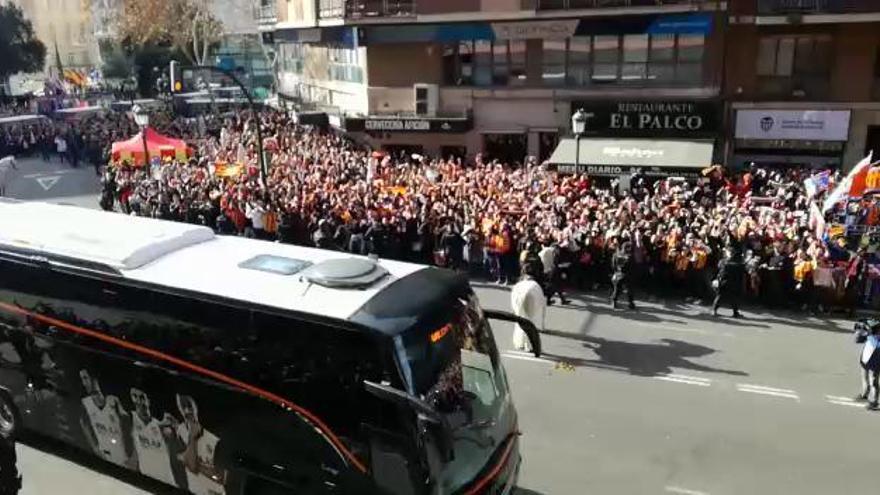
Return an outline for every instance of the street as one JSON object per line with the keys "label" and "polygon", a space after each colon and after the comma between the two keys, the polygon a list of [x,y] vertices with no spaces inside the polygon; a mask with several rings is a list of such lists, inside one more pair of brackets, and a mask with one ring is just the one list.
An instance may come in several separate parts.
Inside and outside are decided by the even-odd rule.
{"label": "street", "polygon": [[[646,301],[637,293],[637,311],[610,311],[604,292],[572,297],[572,305],[548,310],[543,358],[512,351],[510,324],[494,324],[520,417],[523,463],[519,487],[527,494],[682,494],[687,495],[876,493],[876,438],[880,438],[880,416],[849,400],[859,391],[858,349],[851,336],[852,321],[801,316],[795,313],[746,308],[745,319],[713,318],[706,307],[660,300]],[[19,446],[19,468],[24,478],[24,495],[82,492],[98,494],[150,493],[150,485],[136,482],[137,488],[115,478],[118,473],[67,455],[61,458],[30,446]],[[99,187],[92,168],[73,170],[61,164],[22,159],[10,189],[10,196],[97,207]],[[510,309],[508,289],[476,283],[480,299],[485,307]]]}

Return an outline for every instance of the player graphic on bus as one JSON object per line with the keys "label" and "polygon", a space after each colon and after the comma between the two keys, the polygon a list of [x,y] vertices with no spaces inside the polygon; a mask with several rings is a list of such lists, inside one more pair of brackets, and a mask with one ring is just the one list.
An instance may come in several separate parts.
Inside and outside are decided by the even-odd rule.
{"label": "player graphic on bus", "polygon": [[177,394],[176,399],[183,422],[177,425],[177,433],[178,437],[185,447],[182,453],[178,456],[185,466],[188,490],[195,495],[225,495],[225,485],[226,472],[215,464],[215,450],[220,439],[202,426],[199,420],[197,405],[191,396]]}
{"label": "player graphic on bus", "polygon": [[179,463],[176,455],[183,450],[183,446],[177,438],[175,429],[180,422],[170,414],[166,412],[161,421],[152,415],[149,397],[143,390],[133,387],[130,391],[131,398],[134,409],[132,416],[132,427],[131,434],[134,447],[135,467],[143,474],[173,486],[182,486],[175,475],[174,463]]}
{"label": "player graphic on bus", "polygon": [[80,419],[80,425],[91,448],[97,455],[109,461],[119,465],[127,465],[130,455],[131,447],[123,433],[127,428],[130,418],[117,397],[110,395],[104,395],[98,382],[87,370],[81,369],[80,377],[86,396],[81,400],[84,408],[83,415]]}

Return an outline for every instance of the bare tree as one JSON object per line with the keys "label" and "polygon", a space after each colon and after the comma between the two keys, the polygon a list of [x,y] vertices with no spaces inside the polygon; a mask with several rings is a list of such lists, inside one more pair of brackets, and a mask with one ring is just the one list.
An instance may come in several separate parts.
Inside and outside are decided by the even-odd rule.
{"label": "bare tree", "polygon": [[118,31],[120,38],[139,44],[168,42],[181,51],[193,64],[201,65],[207,62],[211,46],[220,41],[223,31],[223,24],[211,13],[211,0],[124,0],[121,14],[118,18]]}

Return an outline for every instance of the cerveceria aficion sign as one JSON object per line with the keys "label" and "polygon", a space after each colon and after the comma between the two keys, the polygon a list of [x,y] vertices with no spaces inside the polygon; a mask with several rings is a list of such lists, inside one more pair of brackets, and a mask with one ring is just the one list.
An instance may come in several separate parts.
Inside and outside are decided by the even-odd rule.
{"label": "cerveceria aficion sign", "polygon": [[415,118],[345,117],[345,129],[350,132],[417,132],[440,133],[461,133],[469,131],[474,126],[471,118]]}
{"label": "cerveceria aficion sign", "polygon": [[607,102],[573,101],[572,106],[572,113],[581,107],[587,114],[586,134],[596,136],[637,137],[711,137],[720,131],[720,108],[716,102],[653,101],[613,101]]}

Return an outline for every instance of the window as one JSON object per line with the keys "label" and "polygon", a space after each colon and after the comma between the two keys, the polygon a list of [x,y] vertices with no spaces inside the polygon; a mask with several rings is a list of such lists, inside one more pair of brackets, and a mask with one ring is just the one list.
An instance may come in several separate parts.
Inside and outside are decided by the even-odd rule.
{"label": "window", "polygon": [[279,59],[279,66],[281,71],[299,74],[303,72],[304,50],[304,45],[299,43],[286,43],[282,44],[279,44],[279,51],[278,55]]}
{"label": "window", "polygon": [[473,83],[474,75],[474,45],[472,41],[459,43],[458,48],[459,76],[460,82],[457,84],[464,84],[469,85]]}
{"label": "window", "polygon": [[635,35],[626,35],[623,39],[623,63],[620,77],[624,80],[641,80],[647,78],[647,66],[648,58],[649,38],[647,34],[639,34]]}
{"label": "window", "polygon": [[568,61],[569,65],[568,78],[569,85],[589,85],[592,71],[591,66],[591,60],[592,38],[588,36],[584,37],[574,37],[569,40],[569,52]]}
{"label": "window", "polygon": [[444,84],[449,85],[462,85],[460,74],[461,70],[459,60],[459,49],[458,45],[445,45],[443,48],[443,64]]}
{"label": "window", "polygon": [[678,51],[677,72],[676,79],[681,82],[699,84],[702,80],[702,62],[704,57],[705,47],[705,37],[702,35],[678,35]]}
{"label": "window", "polygon": [[527,81],[526,64],[527,49],[525,40],[514,40],[509,42],[509,50],[510,78],[509,83],[512,85],[525,85]]}
{"label": "window", "polygon": [[652,36],[650,42],[648,72],[648,79],[660,82],[667,82],[675,80],[675,54],[676,40],[673,34],[659,35]]}
{"label": "window", "polygon": [[791,77],[797,75],[826,75],[830,72],[832,40],[830,35],[811,35],[807,36],[783,36],[765,37],[760,40],[756,69],[758,76]]}
{"label": "window", "polygon": [[341,47],[332,47],[327,49],[329,53],[329,59],[330,63],[329,67],[330,79],[334,80],[358,83],[363,82],[362,71],[359,62],[357,49]]}
{"label": "window", "polygon": [[594,59],[592,79],[595,82],[607,82],[616,80],[618,76],[620,38],[615,35],[603,35],[594,37],[593,41]]}
{"label": "window", "polygon": [[[659,84],[700,85],[703,79],[703,63],[705,56],[705,35],[645,34],[575,36],[565,40],[541,39],[541,83],[546,86],[589,86],[595,84]],[[444,52],[444,78],[447,84],[484,86],[523,85],[527,83],[527,53],[525,40],[491,42],[480,40],[446,46]],[[820,44],[812,44],[812,57],[830,51]]]}
{"label": "window", "polygon": [[564,85],[565,81],[566,67],[566,40],[550,40],[544,39],[543,44],[542,73],[542,81],[544,85],[555,86],[559,86]]}
{"label": "window", "polygon": [[492,66],[493,60],[492,42],[483,40],[477,40],[474,44],[474,72],[473,83],[477,86],[490,86],[493,82],[493,70]]}
{"label": "window", "polygon": [[447,84],[484,86],[523,85],[527,82],[526,65],[526,40],[504,41],[495,41],[477,40],[475,41],[463,41],[455,45],[447,45],[444,49],[444,80]]}
{"label": "window", "polygon": [[466,85],[470,85],[474,83],[474,41],[462,41],[456,44],[445,45],[443,50],[443,60],[444,84],[457,86]]}
{"label": "window", "polygon": [[506,85],[508,84],[510,72],[509,62],[508,41],[501,41],[499,42],[495,42],[492,47],[492,80],[494,85]]}

